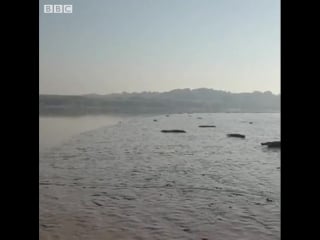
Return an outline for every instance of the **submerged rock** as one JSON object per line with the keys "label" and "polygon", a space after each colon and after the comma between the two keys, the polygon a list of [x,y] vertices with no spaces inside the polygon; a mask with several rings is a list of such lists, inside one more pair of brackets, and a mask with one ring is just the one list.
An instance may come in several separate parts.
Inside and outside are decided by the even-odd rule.
{"label": "submerged rock", "polygon": [[245,135],[241,134],[231,133],[232,134],[227,134],[228,137],[234,137],[241,138],[245,138]]}
{"label": "submerged rock", "polygon": [[161,130],[161,132],[166,133],[186,133],[186,131],[182,130],[177,130],[173,129],[175,130]]}
{"label": "submerged rock", "polygon": [[272,142],[267,142],[261,143],[261,145],[265,145],[270,148],[281,148],[281,142],[279,141],[274,141]]}

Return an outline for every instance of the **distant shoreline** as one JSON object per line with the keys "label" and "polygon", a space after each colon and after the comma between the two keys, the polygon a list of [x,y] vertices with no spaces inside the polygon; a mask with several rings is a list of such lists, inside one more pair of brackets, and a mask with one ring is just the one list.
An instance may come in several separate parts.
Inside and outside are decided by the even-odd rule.
{"label": "distant shoreline", "polygon": [[189,112],[183,113],[153,113],[146,114],[140,113],[132,113],[128,114],[122,113],[110,113],[112,112],[104,113],[69,113],[63,112],[59,113],[55,112],[56,113],[39,113],[39,117],[75,117],[94,116],[105,116],[109,115],[121,117],[140,116],[152,116],[168,114],[208,114],[212,113],[219,114],[281,114],[281,112],[199,112],[187,113]]}
{"label": "distant shoreline", "polygon": [[158,114],[197,113],[275,113],[280,112],[280,95],[275,95],[270,92],[234,93],[203,88],[194,90],[186,89],[176,89],[169,92],[153,92],[131,93],[100,95],[96,95],[92,94],[88,95],[71,96],[65,95],[39,95],[39,114],[44,115],[82,115],[103,114],[124,115]]}

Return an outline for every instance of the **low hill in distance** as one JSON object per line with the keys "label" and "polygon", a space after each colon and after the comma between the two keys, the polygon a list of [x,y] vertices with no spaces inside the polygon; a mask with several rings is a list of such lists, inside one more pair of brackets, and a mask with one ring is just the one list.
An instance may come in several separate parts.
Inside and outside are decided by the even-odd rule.
{"label": "low hill in distance", "polygon": [[74,96],[68,95],[39,95],[39,115],[72,115],[95,114],[142,114],[197,113],[232,112],[248,112],[252,113],[273,112],[280,112],[280,95],[275,95],[270,92],[260,92],[256,91],[251,93],[233,93],[204,88],[198,89],[177,89],[166,92],[117,93],[104,95],[92,94]]}

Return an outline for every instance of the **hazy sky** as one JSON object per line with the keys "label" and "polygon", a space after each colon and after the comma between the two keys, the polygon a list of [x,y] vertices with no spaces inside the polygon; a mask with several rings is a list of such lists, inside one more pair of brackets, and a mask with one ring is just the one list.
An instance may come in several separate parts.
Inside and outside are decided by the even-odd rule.
{"label": "hazy sky", "polygon": [[[236,92],[265,91],[269,90],[275,93],[280,93],[280,0],[64,0],[40,0],[40,94],[75,94],[96,93],[103,94],[115,92],[165,91],[177,88],[198,88],[203,87]],[[60,4],[73,4],[73,14],[43,14],[43,4]]]}

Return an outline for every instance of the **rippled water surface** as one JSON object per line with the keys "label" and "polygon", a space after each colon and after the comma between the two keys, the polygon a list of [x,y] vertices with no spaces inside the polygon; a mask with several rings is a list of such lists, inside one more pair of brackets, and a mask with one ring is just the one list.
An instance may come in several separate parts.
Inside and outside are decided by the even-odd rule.
{"label": "rippled water surface", "polygon": [[[280,114],[233,114],[180,114],[165,116],[133,118],[113,126],[105,127],[82,133],[65,144],[41,155],[40,162],[40,239],[153,239],[212,239],[217,240],[240,239],[253,240],[262,239],[280,239],[280,150],[270,150],[259,144],[263,141],[280,140]],[[161,133],[161,129],[183,129],[187,133]],[[227,133],[239,133],[247,135],[245,139],[228,138]],[[205,124],[216,125],[216,128],[198,128]]]}

